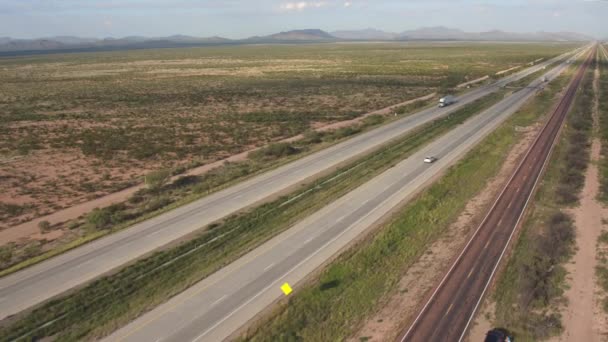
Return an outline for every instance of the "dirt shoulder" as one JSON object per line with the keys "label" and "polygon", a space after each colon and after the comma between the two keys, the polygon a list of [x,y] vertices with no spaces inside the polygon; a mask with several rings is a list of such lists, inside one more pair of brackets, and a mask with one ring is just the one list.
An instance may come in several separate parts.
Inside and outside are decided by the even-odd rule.
{"label": "dirt shoulder", "polygon": [[[572,262],[565,267],[569,274],[568,281],[568,288],[565,293],[568,304],[562,313],[563,317],[564,333],[551,341],[606,341],[605,335],[608,331],[608,320],[601,308],[601,300],[598,296],[599,291],[596,270],[598,258],[596,244],[602,232],[603,219],[608,219],[608,208],[603,207],[597,200],[599,189],[599,177],[597,163],[600,159],[601,145],[600,139],[596,137],[592,141],[590,163],[585,176],[585,184],[581,193],[580,206],[566,211],[574,218],[576,230],[576,240],[577,250]],[[599,121],[598,103],[599,69],[595,69],[594,81],[595,101],[593,112],[594,124],[594,131],[597,132]]]}
{"label": "dirt shoulder", "polygon": [[607,318],[601,309],[600,299],[597,295],[599,290],[597,286],[596,268],[597,262],[597,251],[595,247],[602,230],[602,219],[608,219],[608,208],[603,207],[596,199],[599,187],[598,169],[595,163],[599,158],[600,144],[598,139],[594,139],[592,147],[592,161],[586,173],[586,181],[582,193],[579,207],[567,211],[574,218],[576,229],[576,238],[577,250],[572,262],[565,267],[568,272],[568,288],[565,293],[568,304],[562,313],[563,319],[564,333],[551,341],[606,341],[605,335],[608,331]]}
{"label": "dirt shoulder", "polygon": [[353,342],[362,340],[373,341],[386,341],[395,339],[402,331],[404,322],[409,321],[418,310],[426,294],[431,291],[445,273],[456,256],[462,249],[477,225],[481,222],[485,213],[507,181],[538,131],[540,126],[536,125],[525,133],[523,138],[510,151],[498,175],[489,181],[485,189],[470,201],[455,223],[450,226],[442,237],[433,243],[427,251],[415,264],[411,266],[406,274],[399,282],[398,286],[400,290],[384,300],[380,305],[381,309],[360,326],[349,340]]}

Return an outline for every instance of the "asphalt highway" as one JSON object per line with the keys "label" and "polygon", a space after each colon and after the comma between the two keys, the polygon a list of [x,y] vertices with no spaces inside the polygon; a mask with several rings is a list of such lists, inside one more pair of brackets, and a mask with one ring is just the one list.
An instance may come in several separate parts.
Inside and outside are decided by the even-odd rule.
{"label": "asphalt highway", "polygon": [[260,202],[336,167],[342,163],[367,153],[431,121],[444,116],[471,102],[496,91],[502,86],[522,78],[572,54],[565,54],[504,78],[492,84],[478,88],[459,97],[457,104],[444,108],[430,108],[365,133],[246,181],[121,231],[82,246],[13,274],[0,279],[0,319],[4,318],[41,303],[70,289],[83,284],[201,228],[217,220]]}
{"label": "asphalt highway", "polygon": [[542,130],[484,220],[476,231],[471,239],[407,331],[399,340],[403,342],[408,341],[433,342],[462,340],[481,301],[511,240],[541,175],[568,111],[574,99],[578,88],[588,66],[595,56],[595,49],[593,49],[574,77],[563,97]]}
{"label": "asphalt highway", "polygon": [[[108,341],[221,341],[283,295],[279,287],[285,282],[295,285],[341,250],[399,204],[413,196],[523,105],[543,83],[539,77],[530,86],[514,93],[421,149],[410,157],[285,231],[241,258],[144,315],[108,337]],[[549,80],[553,79],[567,67],[566,62],[545,73]],[[422,163],[426,155],[434,155],[439,159],[433,164]]]}

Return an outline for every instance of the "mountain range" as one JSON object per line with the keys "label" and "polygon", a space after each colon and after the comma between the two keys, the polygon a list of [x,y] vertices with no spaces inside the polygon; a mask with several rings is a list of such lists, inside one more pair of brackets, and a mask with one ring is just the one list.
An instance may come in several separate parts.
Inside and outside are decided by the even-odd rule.
{"label": "mountain range", "polygon": [[8,37],[0,37],[0,55],[12,55],[30,53],[35,53],[77,51],[91,51],[125,49],[132,49],[193,46],[231,44],[274,43],[332,42],[339,41],[405,41],[428,40],[436,41],[449,40],[480,41],[592,41],[593,37],[571,32],[554,32],[518,33],[506,32],[497,30],[484,32],[469,32],[440,26],[438,27],[427,27],[405,31],[399,33],[383,31],[371,28],[361,30],[341,31],[328,32],[318,29],[293,30],[264,36],[256,36],[245,39],[233,40],[216,36],[208,37],[197,37],[182,35],[176,35],[165,37],[154,37],[132,36],[120,38],[105,38],[101,39],[70,36],[62,36],[34,39],[15,39]]}
{"label": "mountain range", "polygon": [[595,38],[585,35],[571,32],[543,32],[543,31],[532,33],[514,33],[497,30],[482,32],[466,32],[458,29],[454,29],[441,26],[436,27],[425,27],[414,30],[405,31],[398,33],[381,31],[371,28],[362,30],[346,31],[339,31],[331,32],[331,35],[339,39],[360,40],[452,40],[475,41],[591,41]]}

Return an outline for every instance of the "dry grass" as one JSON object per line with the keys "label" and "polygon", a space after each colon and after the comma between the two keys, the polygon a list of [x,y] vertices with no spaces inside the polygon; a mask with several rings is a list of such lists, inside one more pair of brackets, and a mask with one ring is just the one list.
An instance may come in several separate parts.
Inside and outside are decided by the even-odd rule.
{"label": "dry grass", "polygon": [[162,168],[204,164],[264,144],[304,132],[313,125],[326,124],[353,118],[366,112],[410,99],[469,80],[533,60],[556,55],[572,47],[565,44],[396,44],[328,44],[320,45],[216,47],[56,55],[0,59],[0,198],[0,229],[112,192],[139,181],[147,171]]}

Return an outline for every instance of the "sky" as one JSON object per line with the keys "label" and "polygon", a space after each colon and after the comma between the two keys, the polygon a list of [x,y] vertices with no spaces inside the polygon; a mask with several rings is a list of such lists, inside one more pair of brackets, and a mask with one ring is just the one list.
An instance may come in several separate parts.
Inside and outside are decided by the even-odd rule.
{"label": "sky", "polygon": [[608,39],[608,0],[399,0],[318,0],[310,1],[288,0],[0,0],[0,37],[31,38],[65,35],[99,38],[107,37],[140,36],[158,37],[179,34],[198,36],[220,36],[228,38],[245,38],[255,35],[265,35],[294,29],[319,28],[328,31],[373,28],[394,32],[400,32],[421,27],[444,26],[474,32],[498,29],[512,32],[567,31],[585,33],[601,39]]}

